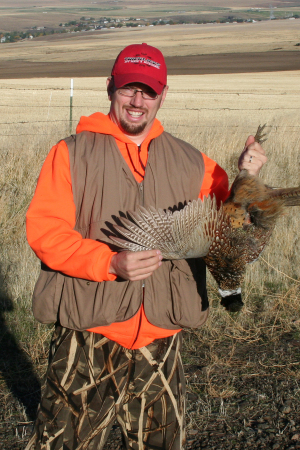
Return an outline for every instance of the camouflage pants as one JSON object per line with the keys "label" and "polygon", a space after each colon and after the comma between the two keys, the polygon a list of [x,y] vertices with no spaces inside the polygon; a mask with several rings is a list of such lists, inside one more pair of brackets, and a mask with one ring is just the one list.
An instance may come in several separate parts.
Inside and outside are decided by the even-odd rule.
{"label": "camouflage pants", "polygon": [[38,413],[34,434],[25,450],[79,450],[83,449],[94,450],[101,450],[104,446],[113,423],[117,419],[121,427],[123,438],[123,442],[127,449],[167,449],[178,450],[182,449],[185,441],[185,384],[180,353],[181,343],[181,332],[169,338],[158,339],[147,346],[136,350],[129,350],[110,340],[102,335],[88,332],[78,332],[57,326],[52,339],[50,359],[45,387]]}

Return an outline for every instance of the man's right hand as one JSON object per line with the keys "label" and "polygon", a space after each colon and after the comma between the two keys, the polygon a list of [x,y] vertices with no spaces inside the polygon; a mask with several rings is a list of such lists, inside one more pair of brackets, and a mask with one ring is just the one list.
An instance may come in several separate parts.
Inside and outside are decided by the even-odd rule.
{"label": "man's right hand", "polygon": [[110,266],[109,273],[116,275],[126,280],[134,281],[141,280],[147,278],[162,264],[161,261],[163,258],[159,250],[145,250],[147,251],[134,252],[126,251],[116,254],[112,257]]}

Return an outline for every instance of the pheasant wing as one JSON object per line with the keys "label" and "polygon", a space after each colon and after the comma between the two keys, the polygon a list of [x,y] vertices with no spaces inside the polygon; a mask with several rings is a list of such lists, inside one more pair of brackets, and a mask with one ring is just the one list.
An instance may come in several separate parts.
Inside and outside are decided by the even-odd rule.
{"label": "pheasant wing", "polygon": [[154,249],[162,247],[166,252],[170,247],[170,243],[172,243],[172,235],[170,234],[172,226],[172,213],[161,210],[154,210],[154,208],[146,209],[140,206],[136,212],[130,211],[127,214],[129,218],[120,217],[119,219],[123,226],[114,225],[115,230],[120,234],[126,238],[125,240],[111,235],[112,240],[117,243],[119,247],[133,251],[138,251]]}
{"label": "pheasant wing", "polygon": [[111,235],[111,239],[115,242],[122,248],[135,251],[154,249],[159,249],[165,259],[185,259],[205,256],[213,240],[216,228],[220,220],[220,213],[218,212],[215,199],[209,197],[202,201],[199,199],[191,202],[182,209],[173,213],[168,210],[156,210],[152,207],[146,208],[138,207],[136,212],[129,211],[128,215],[130,219],[120,218],[123,227],[116,225],[114,227],[117,231],[127,239],[127,241]]}

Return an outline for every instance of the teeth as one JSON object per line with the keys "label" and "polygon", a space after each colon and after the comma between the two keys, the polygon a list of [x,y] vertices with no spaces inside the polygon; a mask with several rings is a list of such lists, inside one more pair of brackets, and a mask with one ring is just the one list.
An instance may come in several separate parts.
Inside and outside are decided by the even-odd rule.
{"label": "teeth", "polygon": [[134,117],[138,117],[142,115],[143,114],[142,112],[132,111],[128,111],[129,114]]}

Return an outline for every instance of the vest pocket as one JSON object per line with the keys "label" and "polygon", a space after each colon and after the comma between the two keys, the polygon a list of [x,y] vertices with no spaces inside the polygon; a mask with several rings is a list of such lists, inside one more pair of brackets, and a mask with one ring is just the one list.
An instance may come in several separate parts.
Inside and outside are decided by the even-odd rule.
{"label": "vest pocket", "polygon": [[106,326],[116,322],[121,322],[129,319],[136,313],[140,306],[141,300],[141,281],[132,282],[123,280],[97,282],[69,277],[65,277],[65,281],[59,311],[59,318],[60,322],[63,326],[81,331],[87,329],[99,326]]}
{"label": "vest pocket", "polygon": [[42,262],[39,277],[35,286],[32,299],[33,307],[33,312],[35,319],[42,323],[54,323],[57,321],[59,305],[64,282],[64,277],[61,273],[53,271],[44,264]]}

